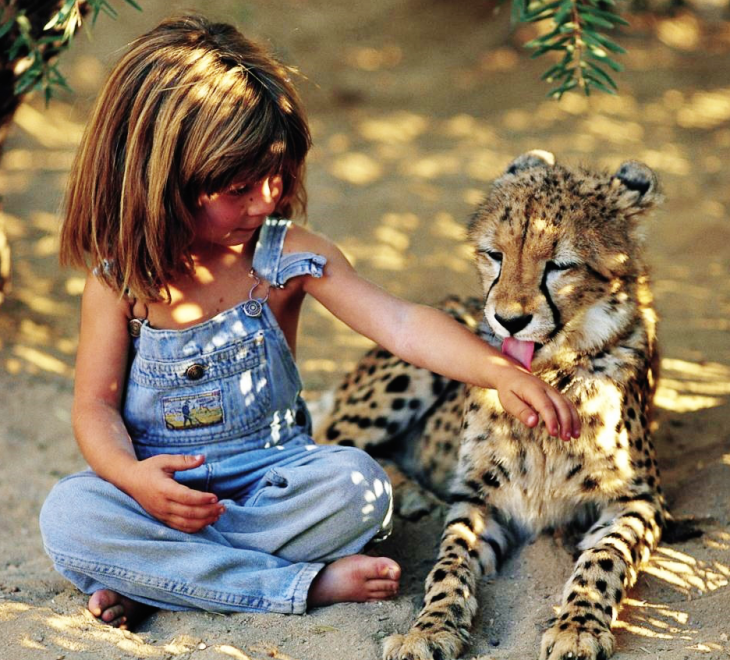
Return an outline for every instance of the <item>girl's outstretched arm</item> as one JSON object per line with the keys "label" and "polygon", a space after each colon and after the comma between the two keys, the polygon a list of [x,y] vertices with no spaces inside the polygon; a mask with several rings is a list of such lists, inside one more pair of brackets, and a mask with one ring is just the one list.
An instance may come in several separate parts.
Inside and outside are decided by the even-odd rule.
{"label": "girl's outstretched arm", "polygon": [[188,532],[198,531],[219,518],[223,509],[214,494],[199,492],[174,481],[174,472],[195,468],[205,462],[202,456],[161,455],[140,462],[137,458],[120,412],[125,381],[130,339],[128,333],[129,303],[90,274],[83,293],[79,345],[77,354],[73,412],[73,425],[77,441],[86,461],[97,474],[131,496],[150,514],[174,528]]}
{"label": "girl's outstretched arm", "polygon": [[579,436],[580,422],[573,404],[551,387],[496,350],[446,314],[428,306],[411,303],[392,295],[357,274],[340,250],[326,238],[294,226],[287,241],[287,250],[316,252],[328,258],[324,278],[307,277],[303,288],[341,320],[358,332],[376,342],[405,361],[459,381],[497,390],[504,409],[529,426],[536,426],[540,414],[552,436],[560,434],[564,440]]}

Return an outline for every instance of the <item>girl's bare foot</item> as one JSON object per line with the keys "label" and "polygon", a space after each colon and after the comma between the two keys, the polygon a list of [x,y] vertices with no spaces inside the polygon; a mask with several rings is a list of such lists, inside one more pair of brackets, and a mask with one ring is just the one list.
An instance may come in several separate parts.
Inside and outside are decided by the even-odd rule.
{"label": "girl's bare foot", "polygon": [[381,600],[393,597],[398,591],[401,568],[395,561],[384,557],[372,557],[365,555],[352,555],[338,560],[326,566],[316,577],[311,584],[308,596],[308,605],[315,607],[341,602],[361,602]]}
{"label": "girl's bare foot", "polygon": [[151,613],[153,607],[134,601],[108,589],[103,589],[95,592],[90,598],[87,607],[92,614],[103,622],[113,627],[127,630],[132,628],[142,619]]}

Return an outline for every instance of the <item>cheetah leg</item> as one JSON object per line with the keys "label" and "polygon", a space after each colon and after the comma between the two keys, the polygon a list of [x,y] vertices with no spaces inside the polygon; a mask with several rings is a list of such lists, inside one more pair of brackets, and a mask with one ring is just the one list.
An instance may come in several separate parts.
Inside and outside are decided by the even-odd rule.
{"label": "cheetah leg", "polygon": [[605,660],[613,654],[615,642],[611,629],[612,622],[628,589],[635,583],[641,566],[659,543],[663,511],[661,505],[653,501],[635,499],[610,506],[578,545],[582,552],[578,559],[572,576],[566,585],[558,618],[542,637],[540,660],[562,660],[570,658],[586,660]]}
{"label": "cheetah leg", "polygon": [[438,560],[426,579],[426,593],[423,607],[410,631],[404,635],[391,635],[384,643],[384,660],[448,660],[458,657],[468,642],[470,629],[477,609],[476,588],[479,577],[495,573],[510,544],[507,532],[493,517],[489,516],[486,505],[469,502],[459,502],[450,508],[441,542]]}

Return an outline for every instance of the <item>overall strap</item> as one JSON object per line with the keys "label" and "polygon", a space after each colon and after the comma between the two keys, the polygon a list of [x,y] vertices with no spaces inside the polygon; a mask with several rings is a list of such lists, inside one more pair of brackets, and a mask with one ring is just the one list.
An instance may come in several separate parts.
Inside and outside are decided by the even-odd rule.
{"label": "overall strap", "polygon": [[261,230],[254,254],[253,261],[253,268],[258,276],[272,285],[281,288],[293,277],[304,275],[310,275],[318,278],[323,276],[323,270],[327,260],[321,255],[309,252],[283,254],[283,247],[287,231],[291,224],[291,220],[276,218],[267,218]]}

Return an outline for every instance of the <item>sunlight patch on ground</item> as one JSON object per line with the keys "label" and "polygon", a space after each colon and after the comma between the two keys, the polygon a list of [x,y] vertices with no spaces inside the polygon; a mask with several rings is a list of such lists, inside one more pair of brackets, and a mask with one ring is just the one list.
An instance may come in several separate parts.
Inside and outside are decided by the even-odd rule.
{"label": "sunlight patch on ground", "polygon": [[68,120],[68,106],[57,102],[50,106],[37,108],[30,104],[22,104],[18,109],[14,117],[15,123],[36,140],[38,144],[48,149],[70,148],[74,150],[80,141],[85,125]]}
{"label": "sunlight patch on ground", "polygon": [[374,159],[363,153],[352,152],[344,154],[334,159],[330,168],[331,174],[337,178],[348,182],[355,185],[366,185],[372,183],[381,178],[382,174],[382,168]]}
{"label": "sunlight patch on ground", "polygon": [[717,561],[698,560],[687,554],[662,546],[655,551],[644,570],[648,574],[670,585],[686,595],[703,594],[715,591],[728,585],[730,576],[730,567]]}
{"label": "sunlight patch on ground", "polygon": [[696,49],[700,41],[701,36],[700,24],[698,19],[695,15],[688,13],[683,13],[673,17],[661,20],[657,23],[656,33],[659,40],[663,43],[673,48],[686,51],[691,51]]}
{"label": "sunlight patch on ground", "polygon": [[400,252],[404,252],[410,247],[410,237],[405,233],[392,227],[382,225],[374,229],[374,234],[378,241]]}
{"label": "sunlight patch on ground", "polygon": [[380,118],[369,118],[359,123],[358,132],[367,140],[389,144],[398,143],[403,144],[411,142],[423,134],[429,128],[429,120],[425,117],[411,112],[398,112],[391,115],[387,115]]}
{"label": "sunlight patch on ground", "polygon": [[70,367],[60,360],[44,352],[34,348],[22,345],[16,345],[13,349],[14,355],[35,368],[30,370],[32,372],[39,370],[64,376],[71,377],[73,371]]}
{"label": "sunlight patch on ground", "polygon": [[592,116],[584,122],[583,127],[585,131],[594,135],[613,144],[618,145],[627,146],[633,144],[640,143],[644,137],[644,129],[640,124],[622,119],[613,119],[604,115]]}
{"label": "sunlight patch on ground", "polygon": [[435,236],[442,238],[447,238],[461,243],[466,240],[466,228],[463,224],[456,221],[451,213],[443,212],[439,212],[435,217],[430,229],[430,233]]}
{"label": "sunlight patch on ground", "polygon": [[8,151],[3,157],[3,168],[9,171],[18,171],[25,172],[37,170],[54,170],[66,173],[69,170],[74,157],[74,151],[16,149]]}
{"label": "sunlight patch on ground", "polygon": [[232,646],[228,645],[223,645],[215,647],[215,648],[225,655],[235,659],[233,660],[252,660],[250,656],[247,655],[238,649]]}
{"label": "sunlight patch on ground", "polygon": [[493,128],[491,124],[467,114],[458,114],[442,123],[439,131],[448,137],[457,138],[466,141],[471,145],[494,145],[499,139],[497,131]]}
{"label": "sunlight patch on ground", "polygon": [[29,610],[30,606],[24,603],[12,602],[5,603],[0,603],[0,622],[9,621],[15,618],[20,614]]}
{"label": "sunlight patch on ground", "polygon": [[723,88],[712,91],[694,93],[686,105],[679,109],[677,113],[677,123],[684,128],[699,128],[708,129],[721,126],[730,120],[730,88]]}
{"label": "sunlight patch on ground", "polygon": [[369,72],[374,72],[383,69],[391,69],[400,64],[403,55],[402,50],[399,46],[392,44],[388,44],[381,48],[367,47],[353,47],[349,49],[346,55],[346,60],[349,65]]}
{"label": "sunlight patch on ground", "polygon": [[622,630],[641,637],[669,640],[676,638],[693,642],[697,632],[689,627],[689,615],[685,612],[675,609],[663,604],[651,603],[627,597],[622,603],[623,606],[620,619],[614,622],[613,629]]}
{"label": "sunlight patch on ground", "polygon": [[403,162],[399,169],[404,175],[419,178],[430,180],[456,175],[460,173],[462,164],[462,156],[453,152],[443,152],[439,153],[435,153],[429,156],[419,157]]}
{"label": "sunlight patch on ground", "polygon": [[662,360],[661,376],[654,401],[658,407],[676,412],[691,412],[723,405],[730,394],[730,368],[722,364],[709,362],[700,364],[677,359],[667,358]]}
{"label": "sunlight patch on ground", "polygon": [[85,285],[85,279],[81,277],[68,277],[65,282],[65,289],[68,294],[72,296],[80,296],[83,292]]}

